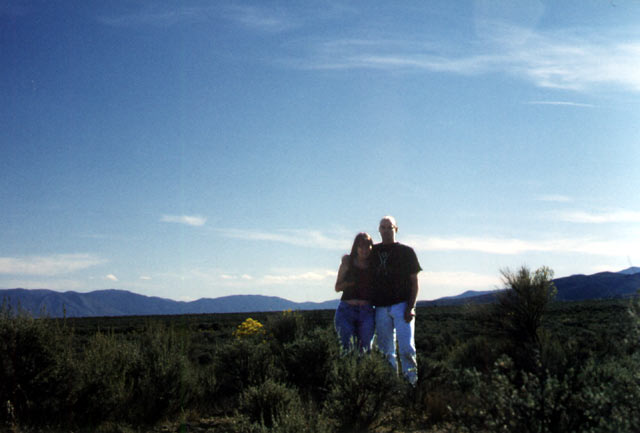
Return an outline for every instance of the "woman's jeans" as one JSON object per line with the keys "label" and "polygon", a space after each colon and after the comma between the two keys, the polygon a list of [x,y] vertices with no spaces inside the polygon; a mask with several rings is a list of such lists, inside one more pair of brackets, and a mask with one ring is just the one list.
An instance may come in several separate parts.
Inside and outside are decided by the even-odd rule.
{"label": "woman's jeans", "polygon": [[417,384],[417,361],[414,337],[415,323],[415,318],[408,323],[404,320],[404,313],[407,305],[406,301],[389,306],[375,308],[376,318],[376,329],[377,337],[376,342],[379,349],[383,352],[393,368],[397,370],[398,364],[396,353],[396,337],[403,376],[414,386]]}
{"label": "woman's jeans", "polygon": [[355,348],[361,351],[370,351],[375,328],[375,312],[373,306],[369,305],[351,305],[346,302],[341,301],[335,313],[335,327],[344,350]]}

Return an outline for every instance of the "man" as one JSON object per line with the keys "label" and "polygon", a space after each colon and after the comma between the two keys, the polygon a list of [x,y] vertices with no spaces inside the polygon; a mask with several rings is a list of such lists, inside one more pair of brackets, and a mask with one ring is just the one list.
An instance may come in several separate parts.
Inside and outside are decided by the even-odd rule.
{"label": "man", "polygon": [[397,339],[398,351],[403,374],[412,386],[416,386],[417,380],[417,361],[414,337],[415,327],[415,306],[419,289],[417,274],[422,270],[413,249],[396,241],[396,234],[399,229],[393,216],[384,216],[380,222],[379,229],[382,242],[373,246],[372,253],[373,257],[372,262],[374,279],[373,302],[376,312],[376,330],[378,347],[385,355],[393,367],[397,369],[396,344]]}

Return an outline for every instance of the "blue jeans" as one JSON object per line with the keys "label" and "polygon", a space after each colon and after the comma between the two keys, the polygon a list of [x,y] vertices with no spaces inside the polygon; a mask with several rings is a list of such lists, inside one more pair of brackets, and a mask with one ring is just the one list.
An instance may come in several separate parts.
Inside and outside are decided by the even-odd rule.
{"label": "blue jeans", "polygon": [[398,351],[403,374],[410,383],[415,386],[417,382],[417,360],[414,337],[415,325],[415,317],[411,322],[407,323],[404,318],[404,314],[407,304],[405,301],[391,306],[381,307],[375,307],[376,317],[377,346],[397,372],[398,362],[396,354],[396,340],[397,338]]}
{"label": "blue jeans", "polygon": [[334,320],[336,330],[340,339],[341,344],[344,350],[348,350],[356,347],[361,351],[370,351],[375,328],[375,313],[374,308],[370,305],[351,305],[343,301],[341,301],[336,311]]}

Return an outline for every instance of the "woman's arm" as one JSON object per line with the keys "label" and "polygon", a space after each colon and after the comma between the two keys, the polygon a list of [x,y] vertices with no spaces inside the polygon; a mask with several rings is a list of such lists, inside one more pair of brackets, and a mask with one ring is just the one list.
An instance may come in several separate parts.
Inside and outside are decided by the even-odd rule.
{"label": "woman's arm", "polygon": [[354,281],[345,281],[345,278],[350,266],[349,263],[350,256],[348,255],[343,256],[341,264],[338,271],[337,279],[335,285],[335,291],[340,292],[349,287],[354,285]]}

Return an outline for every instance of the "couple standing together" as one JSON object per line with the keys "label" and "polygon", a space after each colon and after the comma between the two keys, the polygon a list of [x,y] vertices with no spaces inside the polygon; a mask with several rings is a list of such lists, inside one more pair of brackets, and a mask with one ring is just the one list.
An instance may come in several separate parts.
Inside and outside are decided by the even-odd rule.
{"label": "couple standing together", "polygon": [[[417,363],[414,334],[415,330],[415,306],[419,289],[417,275],[421,268],[413,249],[396,241],[398,227],[394,218],[386,215],[380,222],[379,231],[382,242],[374,245],[371,237],[366,233],[359,233],[355,238],[350,254],[343,257],[338,273],[335,290],[343,293],[335,317],[335,326],[344,349],[355,347],[368,352],[371,348],[374,332],[377,336],[376,343],[393,367],[397,369],[397,358],[399,357],[404,377],[414,386],[417,382]],[[399,353],[396,357],[396,340]]]}

